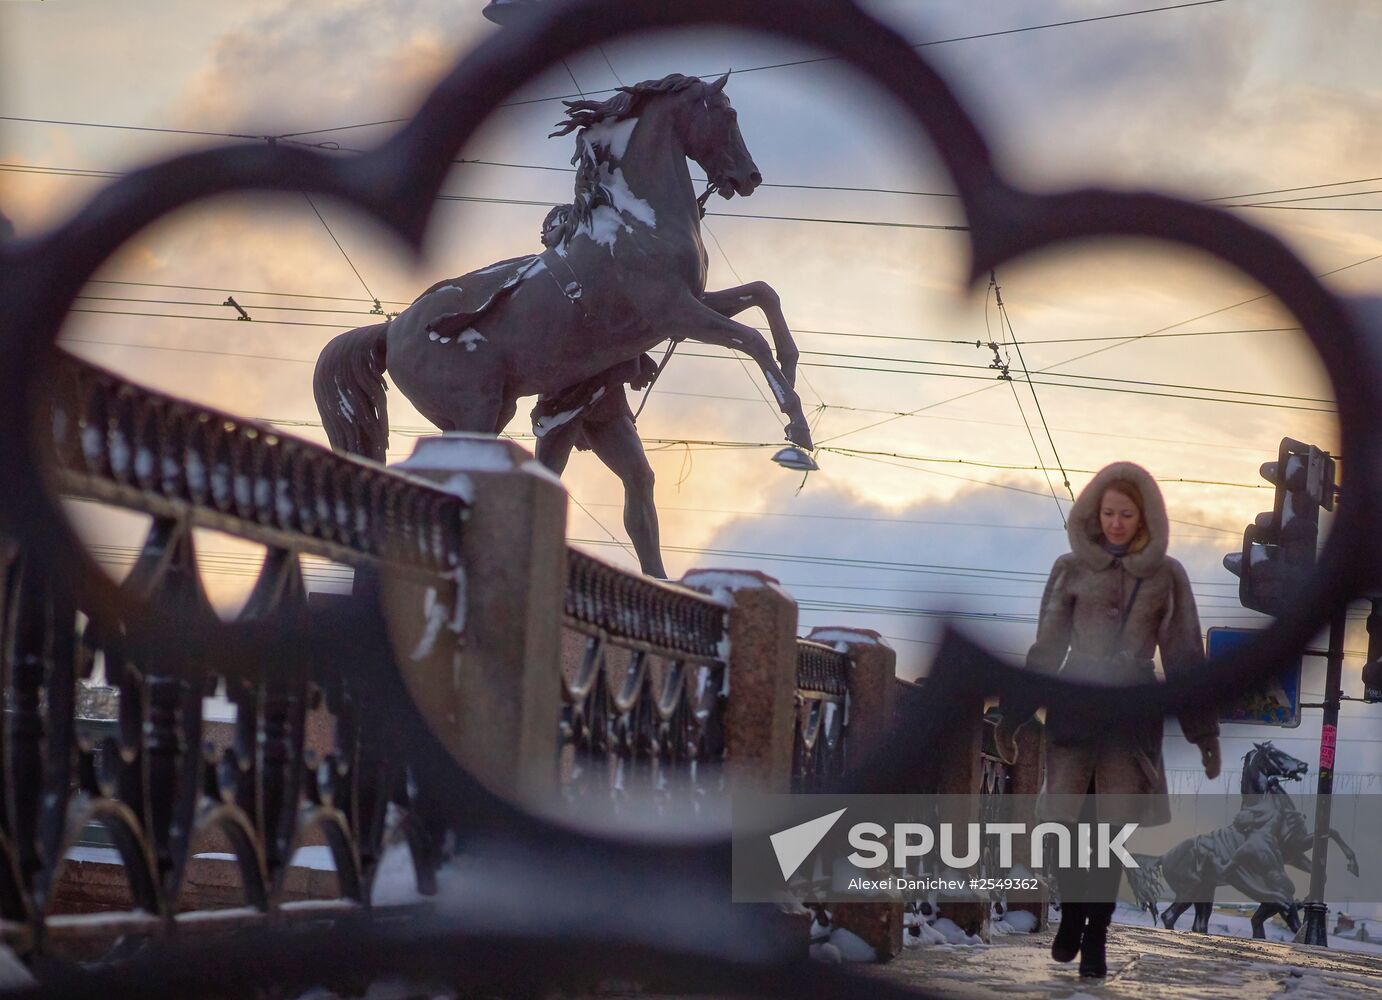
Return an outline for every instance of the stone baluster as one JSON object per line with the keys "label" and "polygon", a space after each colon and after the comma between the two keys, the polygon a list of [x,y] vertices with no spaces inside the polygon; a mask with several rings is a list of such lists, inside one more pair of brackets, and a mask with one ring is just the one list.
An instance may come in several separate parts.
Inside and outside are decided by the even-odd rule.
{"label": "stone baluster", "polygon": [[411,457],[394,467],[463,497],[470,506],[460,534],[460,564],[434,585],[385,577],[384,594],[397,660],[412,698],[451,754],[491,788],[530,804],[551,803],[556,790],[560,709],[559,669],[566,565],[566,492],[561,482],[512,441],[477,434],[451,433],[420,439]]}
{"label": "stone baluster", "polygon": [[688,572],[680,582],[686,587],[724,599],[731,604],[728,631],[729,696],[725,716],[726,764],[731,789],[753,788],[767,793],[790,793],[793,745],[797,610],[796,602],[780,587],[777,580],[758,571],[699,569]]}
{"label": "stone baluster", "polygon": [[[896,653],[875,630],[843,627],[816,627],[805,637],[809,640],[833,646],[851,659],[848,687],[848,726],[845,737],[847,766],[852,768],[866,762],[873,753],[886,744],[893,728],[896,679]],[[833,927],[848,929],[873,947],[880,960],[887,960],[901,953],[903,946],[903,906],[900,902],[838,903],[832,910]]]}

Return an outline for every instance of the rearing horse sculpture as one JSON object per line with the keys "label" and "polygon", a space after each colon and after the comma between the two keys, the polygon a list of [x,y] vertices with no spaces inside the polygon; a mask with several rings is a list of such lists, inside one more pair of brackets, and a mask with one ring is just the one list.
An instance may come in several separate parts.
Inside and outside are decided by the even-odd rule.
{"label": "rearing horse sculpture", "polygon": [[[688,157],[703,167],[713,190],[725,197],[751,194],[762,179],[746,148],[724,88],[727,76],[711,83],[675,74],[624,88],[606,102],[567,101],[568,115],[553,136],[578,130],[574,205],[557,242],[541,254],[510,260],[434,285],[393,320],[338,335],[321,352],[314,376],[314,394],[332,447],[382,461],[388,444],[384,372],[428,420],[444,430],[498,433],[513,416],[519,396],[556,392],[639,355],[666,339],[687,339],[743,351],[759,364],[788,423],[787,438],[805,449],[813,445],[794,385],[797,352],[775,297],[750,294],[748,285],[730,306],[718,300],[730,293],[706,293],[707,258],[700,232],[701,209],[687,164]],[[726,315],[757,305],[767,314],[781,368],[762,334]]]}
{"label": "rearing horse sculpture", "polygon": [[[1310,873],[1314,835],[1281,782],[1302,780],[1309,765],[1274,746],[1270,740],[1255,744],[1245,757],[1241,784],[1242,808],[1230,826],[1180,842],[1159,859],[1161,871],[1177,898],[1162,914],[1163,926],[1173,930],[1177,919],[1193,904],[1195,915],[1192,930],[1207,934],[1216,886],[1229,884],[1260,904],[1250,920],[1254,938],[1265,938],[1265,921],[1280,914],[1292,931],[1299,931],[1300,924],[1293,883],[1284,870],[1288,865]],[[1345,855],[1351,875],[1359,875],[1357,856],[1336,830],[1325,831]]]}

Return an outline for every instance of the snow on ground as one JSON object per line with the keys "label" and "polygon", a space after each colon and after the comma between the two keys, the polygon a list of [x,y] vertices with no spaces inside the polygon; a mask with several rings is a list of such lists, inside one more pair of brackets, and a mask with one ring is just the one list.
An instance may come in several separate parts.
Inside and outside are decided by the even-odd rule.
{"label": "snow on ground", "polygon": [[[1358,927],[1342,934],[1328,934],[1328,946],[1332,949],[1382,955],[1382,940],[1366,940],[1370,933],[1382,938],[1382,926],[1369,927],[1369,920],[1361,920]],[[1250,913],[1235,914],[1215,910],[1210,917],[1210,934],[1217,935],[1252,938]],[[1138,910],[1131,905],[1120,901],[1114,915],[1114,923],[1141,926],[1152,926],[1151,915],[1145,910]],[[1295,935],[1279,918],[1275,917],[1265,923],[1264,932],[1268,941],[1292,943]],[[1193,910],[1188,910],[1177,923],[1178,930],[1189,931],[1193,917]],[[1338,918],[1332,911],[1328,917],[1331,924]],[[1059,918],[1053,915],[1053,922]]]}
{"label": "snow on ground", "polygon": [[837,928],[831,932],[828,944],[836,949],[837,953],[843,961],[858,962],[873,962],[877,960],[877,955],[874,948],[857,935],[847,929]]}

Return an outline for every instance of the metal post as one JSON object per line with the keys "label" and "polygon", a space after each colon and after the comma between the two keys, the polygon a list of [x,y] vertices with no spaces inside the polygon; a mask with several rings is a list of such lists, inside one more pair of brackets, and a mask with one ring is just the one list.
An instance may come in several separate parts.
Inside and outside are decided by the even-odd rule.
{"label": "metal post", "polygon": [[1333,616],[1330,626],[1315,817],[1310,884],[1305,910],[1303,943],[1327,947],[1327,907],[1324,900],[1329,829],[1331,820],[1331,800],[1340,699],[1344,639],[1347,605]]}

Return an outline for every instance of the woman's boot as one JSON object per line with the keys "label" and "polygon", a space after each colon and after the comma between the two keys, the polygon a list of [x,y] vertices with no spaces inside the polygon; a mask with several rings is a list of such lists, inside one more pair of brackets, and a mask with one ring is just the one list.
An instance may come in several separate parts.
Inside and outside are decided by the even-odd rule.
{"label": "woman's boot", "polygon": [[1094,903],[1086,905],[1087,921],[1079,947],[1080,955],[1079,973],[1082,977],[1103,978],[1107,973],[1106,947],[1108,930],[1114,909],[1114,904]]}
{"label": "woman's boot", "polygon": [[1073,960],[1080,951],[1082,938],[1086,925],[1086,904],[1072,901],[1068,902],[1062,901],[1061,908],[1061,920],[1051,947],[1051,956],[1056,962],[1067,963]]}

